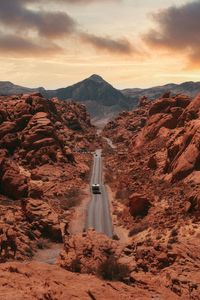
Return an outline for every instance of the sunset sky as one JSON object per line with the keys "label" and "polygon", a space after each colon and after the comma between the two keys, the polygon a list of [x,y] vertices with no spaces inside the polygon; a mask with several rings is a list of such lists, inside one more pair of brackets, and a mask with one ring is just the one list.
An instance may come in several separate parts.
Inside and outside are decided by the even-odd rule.
{"label": "sunset sky", "polygon": [[32,87],[42,86],[52,89],[67,86],[86,78],[95,73],[100,75],[116,87],[120,88],[135,87],[148,87],[172,82],[177,83],[188,81],[200,81],[200,1],[176,0],[93,0],[0,0],[0,81],[11,81],[16,84]]}

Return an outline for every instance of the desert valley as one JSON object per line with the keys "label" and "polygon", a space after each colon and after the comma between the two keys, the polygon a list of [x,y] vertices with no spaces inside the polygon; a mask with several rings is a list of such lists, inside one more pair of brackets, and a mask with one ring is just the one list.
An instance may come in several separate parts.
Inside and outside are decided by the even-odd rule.
{"label": "desert valley", "polygon": [[200,2],[196,0],[173,1],[99,0],[0,0],[0,242],[0,300],[129,300],[200,300],[200,72],[199,20]]}
{"label": "desert valley", "polygon": [[[200,186],[199,175],[200,152],[199,147],[199,128],[200,96],[192,97],[181,94],[172,96],[167,90],[160,98],[151,101],[143,95],[136,109],[122,112],[99,131],[91,122],[85,106],[77,102],[60,100],[56,98],[46,99],[39,93],[0,97],[1,175],[1,210],[0,223],[1,237],[0,294],[3,299],[14,299],[16,291],[19,291],[18,299],[63,299],[77,297],[81,299],[101,299],[102,292],[106,299],[165,299],[199,299],[199,270],[200,266],[199,245],[200,231],[199,227],[200,215],[199,190]],[[92,200],[96,202],[92,217],[95,221],[87,227],[93,159],[96,149],[102,149],[103,165],[102,175],[108,193],[112,227],[110,236],[105,232],[107,217],[99,225],[96,221],[104,211],[99,205],[104,198],[96,197]]]}

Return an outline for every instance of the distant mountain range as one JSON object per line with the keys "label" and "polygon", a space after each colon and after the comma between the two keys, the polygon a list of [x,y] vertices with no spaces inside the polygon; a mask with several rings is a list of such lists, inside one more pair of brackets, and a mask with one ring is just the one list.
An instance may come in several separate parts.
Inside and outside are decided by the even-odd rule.
{"label": "distant mountain range", "polygon": [[7,81],[0,81],[0,95],[14,95],[27,93],[40,92],[44,96],[49,98],[53,97],[57,97],[62,100],[74,100],[85,104],[89,112],[94,120],[109,119],[124,110],[129,110],[136,106],[141,96],[146,96],[150,99],[154,99],[159,97],[167,91],[171,91],[173,94],[182,93],[187,94],[193,97],[200,92],[200,82],[187,82],[180,84],[168,84],[163,86],[159,86],[146,89],[142,89],[138,88],[119,90],[115,88],[98,75],[92,75],[92,76],[80,82],[68,87],[54,90],[46,90],[42,87],[36,88],[30,88],[19,86]]}
{"label": "distant mountain range", "polygon": [[88,111],[93,119],[108,119],[112,117],[121,111],[129,109],[131,105],[130,98],[122,93],[121,91],[114,88],[101,77],[97,75],[92,75],[92,76],[78,83],[68,87],[55,90],[46,90],[42,87],[34,89],[32,89],[15,85],[10,82],[0,82],[0,95],[11,95],[28,93],[39,92],[44,96],[49,98],[56,97],[62,100],[73,100],[78,101],[86,105]]}
{"label": "distant mountain range", "polygon": [[130,97],[133,101],[137,101],[140,97],[145,96],[146,96],[150,99],[154,99],[159,97],[163,95],[165,92],[170,91],[174,94],[178,94],[180,93],[187,94],[192,97],[196,96],[200,91],[200,82],[194,82],[190,81],[192,82],[185,82],[181,84],[172,84],[174,83],[164,85],[162,86],[158,86],[150,88],[144,89],[137,88],[129,89],[125,89],[121,91],[125,96]]}
{"label": "distant mountain range", "polygon": [[116,89],[102,78],[98,75],[92,75],[92,76],[80,82],[68,87],[59,89],[52,91],[47,91],[49,97],[55,96],[62,100],[68,99],[72,99],[81,102],[85,104],[89,113],[91,114],[92,118],[107,118],[111,117],[119,112],[123,110],[127,110],[130,108],[129,97],[125,95],[120,91]]}
{"label": "distant mountain range", "polygon": [[0,95],[6,96],[9,95],[14,95],[30,93],[39,92],[42,94],[45,94],[46,92],[44,88],[43,87],[35,88],[29,88],[17,85],[14,84],[8,81],[0,81]]}

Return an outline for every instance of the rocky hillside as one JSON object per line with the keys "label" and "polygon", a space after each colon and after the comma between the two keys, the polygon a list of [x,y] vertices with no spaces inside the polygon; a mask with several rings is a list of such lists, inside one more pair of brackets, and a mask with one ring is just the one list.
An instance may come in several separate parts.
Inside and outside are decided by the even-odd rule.
{"label": "rocky hillside", "polygon": [[6,81],[0,81],[0,94],[1,96],[5,96],[23,94],[29,94],[37,92],[40,92],[44,97],[46,94],[46,93],[45,89],[41,87],[37,88],[29,88],[13,84],[12,82]]}
{"label": "rocky hillside", "polygon": [[91,116],[94,120],[99,119],[105,119],[110,118],[117,114],[123,110],[128,110],[130,106],[129,98],[113,87],[101,77],[97,75],[92,75],[92,76],[80,82],[68,87],[60,88],[56,90],[45,90],[44,88],[40,88],[32,89],[20,86],[15,85],[10,82],[0,82],[0,95],[16,95],[26,93],[40,92],[44,97],[50,97],[48,98],[56,97],[61,100],[74,100],[83,103],[86,107]]}
{"label": "rocky hillside", "polygon": [[195,99],[182,95],[170,96],[169,92],[162,97],[152,102],[143,97],[138,108],[131,112],[124,112],[106,126],[104,134],[112,139],[117,149],[110,149],[106,160],[107,172],[106,177],[116,195],[116,200],[114,204],[114,213],[120,225],[128,229],[131,240],[128,247],[130,261],[135,280],[139,284],[147,287],[155,280],[172,292],[181,299],[199,299],[200,265],[200,248],[199,244],[200,232],[200,150],[199,146],[200,132],[200,94]]}
{"label": "rocky hillside", "polygon": [[[119,300],[128,299],[146,300],[153,299],[154,295],[153,291],[147,291],[139,287],[131,287],[119,282],[106,282],[101,280],[93,275],[84,274],[82,275],[69,272],[58,267],[39,263],[16,263],[7,263],[0,265],[0,272],[1,276],[0,287],[0,291],[1,299],[12,300],[16,299],[16,290],[17,292],[17,300],[29,300],[52,299],[56,299],[63,300],[77,298],[75,299],[88,300],[95,299],[99,300],[101,299],[112,300],[114,299]],[[164,289],[157,287],[156,296],[160,297],[161,293]],[[167,292],[167,297],[171,300],[173,295]],[[167,299],[168,298],[162,298],[160,299]],[[173,298],[175,300],[179,298]]]}
{"label": "rocky hillside", "polygon": [[[75,297],[79,299],[102,299],[102,294],[105,299],[136,299],[146,300],[155,296],[159,297],[163,296],[172,299],[173,293],[165,287],[156,287],[153,281],[145,290],[142,283],[138,284],[129,261],[130,250],[126,248],[117,241],[110,239],[103,234],[90,230],[72,236],[68,229],[68,224],[73,215],[71,209],[83,196],[82,192],[88,179],[92,157],[90,152],[98,147],[100,142],[96,134],[95,128],[91,126],[89,117],[84,106],[73,102],[65,102],[54,98],[50,100],[44,99],[39,92],[35,94],[0,98],[0,224],[0,298],[11,300],[18,299],[66,299]],[[38,250],[47,247],[46,240],[63,244],[63,248],[57,261],[57,265],[53,266],[33,260],[33,256]],[[110,282],[111,278],[115,282]]]}
{"label": "rocky hillside", "polygon": [[145,96],[152,100],[159,97],[170,90],[173,94],[182,93],[186,94],[192,97],[196,96],[200,88],[200,82],[187,82],[180,84],[169,84],[162,86],[154,87],[146,89],[135,88],[125,89],[121,91],[115,88],[98,75],[93,75],[88,78],[71,86],[57,89],[55,90],[46,90],[41,87],[33,89],[15,85],[12,82],[0,81],[0,95],[17,95],[27,93],[40,92],[45,97],[49,98],[56,97],[61,100],[66,100],[70,101],[72,99],[85,105],[92,118],[96,122],[103,121],[103,123],[117,115],[120,112],[129,110],[137,106],[140,98]]}
{"label": "rocky hillside", "polygon": [[160,97],[165,93],[169,91],[174,95],[175,95],[179,93],[186,94],[192,97],[194,97],[199,93],[200,87],[200,82],[194,82],[190,81],[192,82],[185,82],[181,84],[172,84],[174,83],[164,85],[162,86],[158,86],[150,88],[145,89],[135,88],[131,89],[126,89],[122,90],[122,93],[126,96],[130,97],[134,103],[135,100],[137,104],[139,102],[138,101],[141,97],[145,96],[152,100],[153,100]]}
{"label": "rocky hillside", "polygon": [[[0,211],[0,231],[15,230],[17,248],[16,259],[23,259],[33,255],[37,245],[44,236],[54,241],[62,241],[61,228],[62,219],[67,222],[69,215],[69,209],[78,201],[81,188],[83,188],[89,176],[91,160],[90,151],[95,147],[96,135],[94,127],[90,123],[90,119],[83,105],[71,102],[64,102],[57,99],[47,100],[38,93],[30,95],[0,97]],[[8,252],[4,251],[0,255],[0,262],[13,257],[12,247]],[[81,153],[86,150],[88,154]]]}
{"label": "rocky hillside", "polygon": [[111,117],[117,113],[125,109],[126,111],[129,107],[129,101],[128,97],[124,96],[121,92],[113,87],[101,77],[97,75],[92,75],[92,76],[76,84],[69,87],[64,88],[53,91],[48,91],[48,96],[55,96],[62,100],[71,99],[82,102],[86,105],[87,109],[93,118],[104,118]]}

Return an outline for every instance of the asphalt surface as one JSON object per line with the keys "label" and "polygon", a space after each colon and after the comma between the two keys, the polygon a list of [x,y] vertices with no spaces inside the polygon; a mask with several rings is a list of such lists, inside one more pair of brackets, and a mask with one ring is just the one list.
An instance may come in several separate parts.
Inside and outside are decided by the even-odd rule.
{"label": "asphalt surface", "polygon": [[86,226],[86,229],[90,228],[94,228],[97,232],[101,232],[105,234],[109,237],[112,238],[113,234],[112,222],[110,212],[109,203],[109,199],[107,191],[103,181],[102,168],[103,164],[102,159],[101,150],[96,150],[94,157],[93,167],[91,179],[90,183],[90,187],[92,187],[92,184],[99,184],[100,188],[101,194],[93,194],[92,189],[93,188],[90,188],[91,194],[91,200],[89,204],[88,211]]}
{"label": "asphalt surface", "polygon": [[104,141],[105,139],[108,144],[112,149],[116,149],[116,147],[113,143],[112,140],[106,137],[103,137]]}

